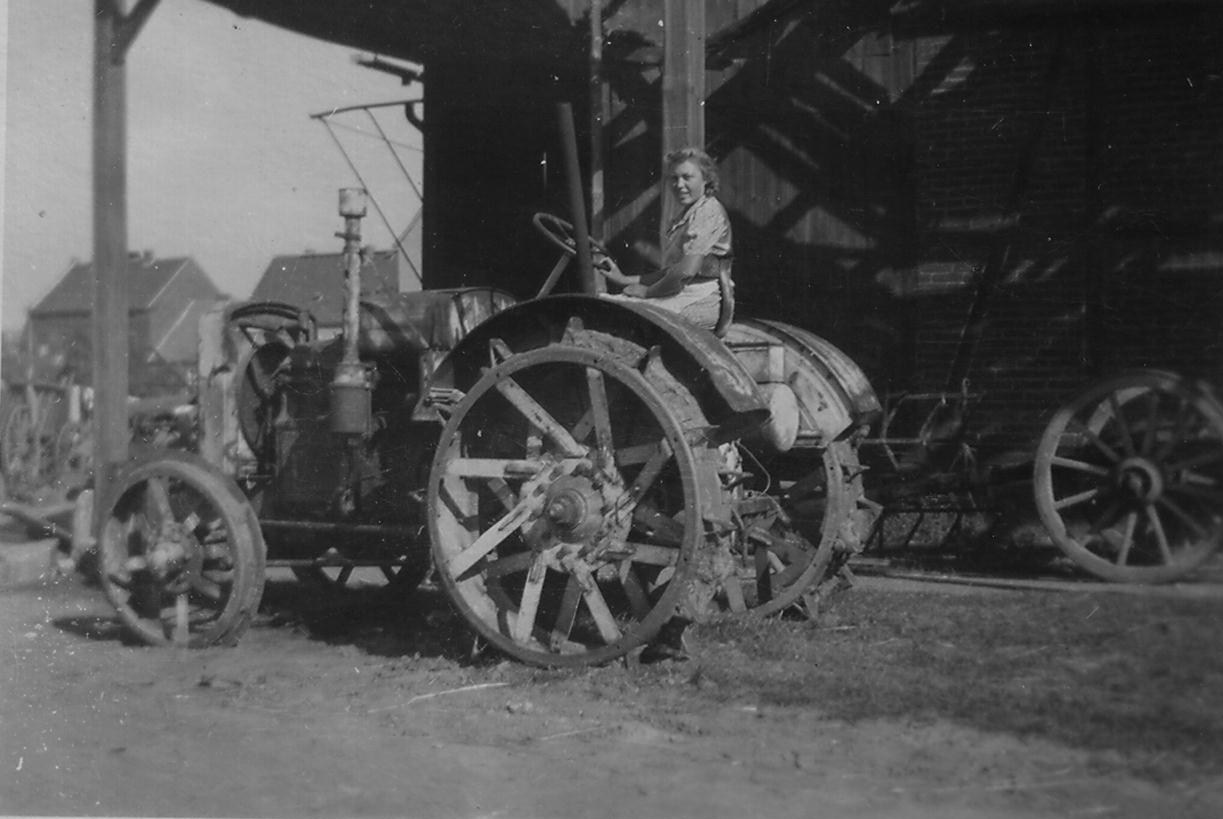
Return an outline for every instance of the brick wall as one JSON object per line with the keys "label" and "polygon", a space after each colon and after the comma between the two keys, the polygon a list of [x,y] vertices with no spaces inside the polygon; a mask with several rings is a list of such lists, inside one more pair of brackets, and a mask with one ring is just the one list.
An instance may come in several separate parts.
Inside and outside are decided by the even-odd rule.
{"label": "brick wall", "polygon": [[[929,89],[912,100],[917,251],[909,289],[913,352],[909,388],[938,389],[948,386],[959,353],[972,390],[983,394],[980,416],[1002,447],[1029,443],[1058,402],[1089,378],[1128,367],[1162,366],[1223,380],[1223,206],[1223,59],[1211,36],[1218,28],[1184,17],[1136,19],[1101,25],[1006,30],[922,37],[916,43],[917,70]],[[975,344],[963,342],[966,326],[984,282],[987,292]]]}

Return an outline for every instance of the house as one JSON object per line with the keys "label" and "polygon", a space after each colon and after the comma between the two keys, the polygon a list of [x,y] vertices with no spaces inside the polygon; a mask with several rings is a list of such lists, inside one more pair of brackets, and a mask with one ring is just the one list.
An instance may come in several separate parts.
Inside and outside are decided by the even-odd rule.
{"label": "house", "polygon": [[[345,264],[342,252],[320,253],[309,252],[299,255],[274,256],[251,294],[251,300],[280,301],[311,312],[316,320],[320,336],[324,338],[337,335],[342,326],[346,294],[345,283]],[[420,289],[419,261],[420,253],[420,215],[419,211],[398,240],[400,246],[396,250],[370,251],[361,273],[362,298],[394,295]]]}
{"label": "house", "polygon": [[[198,318],[225,296],[191,257],[157,259],[148,251],[130,256],[127,271],[129,286],[129,364],[131,392],[136,395],[149,395],[183,388],[198,356]],[[44,298],[30,312],[26,331],[28,348],[41,355],[62,355],[74,378],[84,384],[92,379],[92,309],[94,277],[93,263],[81,262],[74,264]]]}

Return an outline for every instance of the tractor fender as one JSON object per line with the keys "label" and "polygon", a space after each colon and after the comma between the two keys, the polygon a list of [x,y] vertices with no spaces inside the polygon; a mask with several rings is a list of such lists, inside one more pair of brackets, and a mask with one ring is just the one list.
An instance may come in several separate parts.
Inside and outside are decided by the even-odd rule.
{"label": "tractor fender", "polygon": [[602,332],[637,344],[648,351],[657,348],[666,367],[692,391],[710,423],[719,428],[718,438],[735,438],[758,427],[767,420],[769,411],[753,379],[730,351],[713,333],[684,321],[678,315],[642,302],[604,299],[587,295],[567,294],[526,301],[502,311],[470,331],[438,365],[430,381],[430,391],[469,390],[490,361],[490,345],[495,338],[517,353],[562,341],[567,327],[576,320],[586,330]]}
{"label": "tractor fender", "polygon": [[[755,380],[787,385],[793,392],[798,404],[797,446],[818,447],[843,438],[875,422],[881,413],[881,404],[862,370],[842,351],[824,339],[808,331],[782,322],[759,319],[745,319],[733,323],[725,338],[726,343],[752,370],[767,367],[771,374],[753,373]],[[761,366],[753,367],[752,361],[763,359]],[[766,347],[775,351],[772,356]]]}

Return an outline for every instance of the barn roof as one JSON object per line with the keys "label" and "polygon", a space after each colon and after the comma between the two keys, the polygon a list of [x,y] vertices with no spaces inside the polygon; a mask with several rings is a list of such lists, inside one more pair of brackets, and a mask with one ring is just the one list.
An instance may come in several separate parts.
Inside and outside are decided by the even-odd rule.
{"label": "barn roof", "polygon": [[[221,293],[198,264],[190,257],[156,259],[147,253],[130,255],[126,272],[129,284],[130,311],[149,310],[172,281],[179,275],[201,277],[219,298]],[[94,268],[92,262],[78,262],[73,265],[53,288],[31,311],[32,316],[72,314],[90,314],[93,309]]]}
{"label": "barn roof", "polygon": [[440,58],[485,59],[531,56],[544,61],[582,49],[586,43],[573,26],[576,6],[586,7],[587,3],[552,0],[466,0],[462,2],[431,0],[364,0],[358,3],[329,0],[207,0],[234,12],[323,40],[417,62]]}
{"label": "barn roof", "polygon": [[[341,324],[345,300],[344,258],[341,253],[278,256],[272,259],[252,293],[251,300],[270,300],[283,302],[311,311],[321,326]],[[399,292],[397,251],[375,251],[369,255],[367,264],[361,269],[362,296],[394,295]]]}
{"label": "barn roof", "polygon": [[[205,0],[236,13],[326,41],[421,63],[440,58],[460,60],[523,59],[543,62],[563,57],[578,58],[588,47],[588,33],[583,22],[590,0],[363,0],[359,3],[330,0]],[[759,0],[750,4],[739,3],[743,19],[708,37],[709,57],[716,64],[735,41],[768,27],[802,16],[833,15],[848,2],[876,9],[881,25],[894,18],[911,22],[931,19],[970,21],[1051,17],[1107,11],[1126,13],[1136,10],[1208,5],[1216,0]],[[627,3],[604,1],[604,15],[625,15]],[[641,0],[641,11],[661,10],[661,0]],[[657,16],[646,13],[636,23],[653,25]]]}

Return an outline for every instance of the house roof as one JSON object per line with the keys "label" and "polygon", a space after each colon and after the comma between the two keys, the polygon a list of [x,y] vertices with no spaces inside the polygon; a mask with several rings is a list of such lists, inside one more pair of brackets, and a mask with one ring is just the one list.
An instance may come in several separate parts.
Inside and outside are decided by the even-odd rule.
{"label": "house roof", "polygon": [[[211,281],[194,260],[188,257],[156,259],[147,254],[130,256],[127,268],[129,287],[129,311],[148,310],[175,277],[187,271],[189,275],[202,276],[211,285]],[[74,264],[53,288],[31,311],[31,315],[38,316],[57,314],[90,314],[93,308],[94,271],[92,262]]]}
{"label": "house roof", "polygon": [[[276,256],[270,263],[253,291],[251,299],[281,301],[310,311],[321,326],[339,325],[342,321],[345,299],[344,257],[341,253]],[[367,263],[361,270],[361,288],[363,297],[398,294],[399,290],[397,251],[376,251],[369,254]]]}

